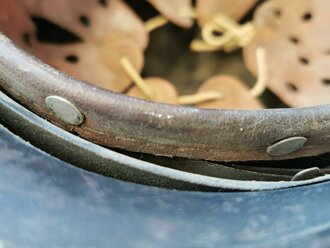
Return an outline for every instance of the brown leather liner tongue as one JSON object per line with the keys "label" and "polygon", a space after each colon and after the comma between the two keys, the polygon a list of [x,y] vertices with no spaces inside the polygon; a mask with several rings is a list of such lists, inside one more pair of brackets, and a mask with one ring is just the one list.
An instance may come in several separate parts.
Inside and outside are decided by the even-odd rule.
{"label": "brown leather liner tongue", "polygon": [[29,4],[29,10],[32,15],[44,18],[60,26],[65,28],[80,37],[85,41],[96,41],[101,40],[108,35],[112,36],[116,35],[125,36],[133,40],[142,49],[146,48],[148,41],[148,36],[145,30],[143,22],[140,19],[122,0],[107,0],[105,5],[101,4],[101,1],[91,0],[35,0]]}
{"label": "brown leather liner tongue", "polygon": [[142,52],[132,40],[117,36],[102,43],[94,43],[90,42],[86,43],[81,43],[69,45],[60,45],[40,44],[33,49],[35,49],[34,53],[44,61],[45,61],[52,66],[68,74],[88,82],[92,82],[97,86],[117,92],[123,92],[131,85],[132,81],[122,67],[120,63],[120,59],[127,56],[138,72],[142,70],[144,59]]}
{"label": "brown leather liner tongue", "polygon": [[[119,0],[104,1],[88,0],[15,0],[11,1],[0,1],[0,29],[18,44],[48,64],[68,74],[77,78],[94,84],[100,87],[117,92],[123,92],[133,83],[120,64],[120,59],[125,56],[129,59],[138,72],[142,70],[144,62],[143,51],[148,44],[149,37],[142,21],[123,1]],[[29,15],[47,20],[71,32],[82,39],[82,42],[71,44],[51,44],[40,42],[36,39],[36,29]]]}
{"label": "brown leather liner tongue", "polygon": [[330,103],[330,38],[329,26],[330,22],[330,17],[329,13],[330,5],[330,1],[326,0],[292,0],[288,1],[284,0],[272,0],[265,3],[255,12],[254,22],[256,26],[256,35],[253,39],[244,49],[244,59],[246,64],[250,71],[257,75],[257,69],[255,55],[257,47],[263,47],[267,54],[268,81],[267,86],[287,104],[291,107],[307,107],[321,105]]}
{"label": "brown leather liner tongue", "polygon": [[218,100],[214,100],[198,104],[197,106],[203,108],[229,109],[260,109],[264,108],[262,104],[258,99],[253,97],[249,94],[249,90],[242,81],[232,76],[226,75],[219,75],[209,79],[201,85],[197,92],[198,93],[213,91],[219,92],[222,96],[222,98]]}
{"label": "brown leather liner tongue", "polygon": [[197,0],[196,5],[196,10],[198,22],[201,27],[208,22],[218,13],[222,13],[235,20],[239,20],[244,17],[255,4],[256,4],[257,0]]}

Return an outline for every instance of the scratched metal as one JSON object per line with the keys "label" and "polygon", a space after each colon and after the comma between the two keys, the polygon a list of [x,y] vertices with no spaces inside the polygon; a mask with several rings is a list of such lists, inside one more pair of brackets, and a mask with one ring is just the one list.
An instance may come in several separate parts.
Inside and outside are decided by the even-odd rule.
{"label": "scratched metal", "polygon": [[[81,168],[101,174],[128,181],[166,188],[189,190],[210,191],[247,190],[251,191],[256,190],[268,190],[299,186],[304,185],[322,182],[330,179],[330,175],[327,175],[302,181],[281,181],[284,179],[279,179],[274,182],[263,178],[260,182],[252,179],[241,180],[225,178],[214,177],[211,172],[205,175],[177,169],[171,168],[170,164],[176,163],[175,161],[163,163],[158,160],[151,163],[125,155],[121,153],[107,149],[82,139],[63,130],[43,119],[37,116],[8,97],[0,92],[0,122],[21,137],[43,150],[63,160]],[[158,165],[159,162],[162,166]]]}

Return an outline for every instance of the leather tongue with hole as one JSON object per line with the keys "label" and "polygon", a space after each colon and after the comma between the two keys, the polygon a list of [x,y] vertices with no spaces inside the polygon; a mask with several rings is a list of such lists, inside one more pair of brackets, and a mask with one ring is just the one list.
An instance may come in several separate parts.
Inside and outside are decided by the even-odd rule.
{"label": "leather tongue with hole", "polygon": [[256,4],[257,0],[243,0],[245,1],[239,0],[197,0],[196,5],[196,9],[198,21],[199,25],[202,26],[208,22],[212,20],[212,19],[217,13],[221,13],[226,15],[232,19],[239,20],[246,15],[251,8]]}
{"label": "leather tongue with hole", "polygon": [[196,106],[204,108],[229,109],[261,109],[265,107],[262,104],[258,99],[251,96],[249,90],[242,81],[232,76],[223,75],[219,75],[209,79],[201,85],[197,92],[197,93],[201,93],[210,91],[214,91],[218,92],[222,95],[221,99],[201,103]]}
{"label": "leather tongue with hole", "polygon": [[111,0],[105,5],[98,1],[94,0],[81,0],[77,1],[67,0],[34,0],[32,4],[28,4],[30,13],[34,16],[42,17],[63,27],[82,38],[85,41],[98,41],[104,39],[105,36],[110,35],[116,35],[125,36],[138,44],[141,49],[144,49],[148,43],[148,35],[145,30],[143,23],[137,15],[121,0]]}
{"label": "leather tongue with hole", "polygon": [[81,43],[57,46],[59,45],[54,45],[40,44],[34,53],[38,55],[38,57],[52,66],[80,79],[88,82],[92,82],[97,86],[117,92],[124,92],[131,84],[131,80],[122,68],[120,64],[120,59],[123,57],[128,57],[136,69],[136,70],[140,72],[143,66],[144,58],[141,51],[133,41],[117,36],[108,39],[106,43]]}
{"label": "leather tongue with hole", "polygon": [[[0,25],[4,25],[5,34],[29,51],[48,64],[79,79],[92,83],[100,87],[117,92],[123,92],[131,85],[131,81],[120,65],[120,61],[121,57],[128,57],[138,72],[140,72],[143,66],[144,61],[143,52],[148,43],[148,35],[145,30],[143,23],[137,15],[121,0],[102,1],[88,0],[75,1],[67,0],[19,0],[15,1],[0,1],[1,6],[5,13],[12,13],[14,28],[12,36],[8,25],[4,19],[0,19]],[[79,38],[74,42],[63,42],[59,43],[47,41],[38,41],[36,38],[36,29],[29,16],[30,14],[37,20],[49,23],[58,29],[62,29],[73,36]],[[6,8],[10,8],[8,12]]]}
{"label": "leather tongue with hole", "polygon": [[329,84],[330,74],[330,57],[329,53],[330,45],[330,34],[329,30],[330,16],[328,12],[330,8],[330,1],[326,0],[292,0],[288,1],[284,0],[272,0],[265,3],[259,7],[255,14],[254,21],[256,28],[256,35],[252,40],[244,49],[244,57],[247,67],[257,76],[257,70],[255,52],[258,47],[262,47],[266,49],[267,57],[268,79],[267,86],[287,104],[292,107],[305,107],[321,105],[330,103],[330,88]]}

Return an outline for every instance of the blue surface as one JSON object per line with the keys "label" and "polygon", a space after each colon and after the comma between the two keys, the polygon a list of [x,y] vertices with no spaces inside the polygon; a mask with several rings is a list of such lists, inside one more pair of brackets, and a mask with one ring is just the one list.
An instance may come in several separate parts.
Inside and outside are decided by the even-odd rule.
{"label": "blue surface", "polygon": [[0,126],[0,248],[25,247],[299,247],[330,247],[330,182],[290,189],[262,192],[228,193],[211,193],[175,191],[133,184],[97,175],[69,165],[38,150]]}

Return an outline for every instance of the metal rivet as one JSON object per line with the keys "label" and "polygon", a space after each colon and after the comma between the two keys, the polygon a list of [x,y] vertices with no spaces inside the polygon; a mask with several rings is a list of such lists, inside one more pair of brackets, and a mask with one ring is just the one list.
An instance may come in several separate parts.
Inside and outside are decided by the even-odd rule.
{"label": "metal rivet", "polygon": [[292,137],[285,139],[278,142],[268,147],[267,150],[266,150],[269,155],[274,157],[283,156],[287,155],[296,151],[302,149],[307,140],[305,137]]}
{"label": "metal rivet", "polygon": [[291,181],[298,181],[307,180],[315,178],[326,175],[326,174],[317,167],[313,167],[301,171],[296,174],[292,177]]}
{"label": "metal rivet", "polygon": [[46,103],[48,107],[56,116],[57,117],[63,121],[69,124],[76,125],[81,125],[84,121],[84,117],[83,115],[72,103],[65,99],[61,97],[57,96],[50,96],[46,98]]}

